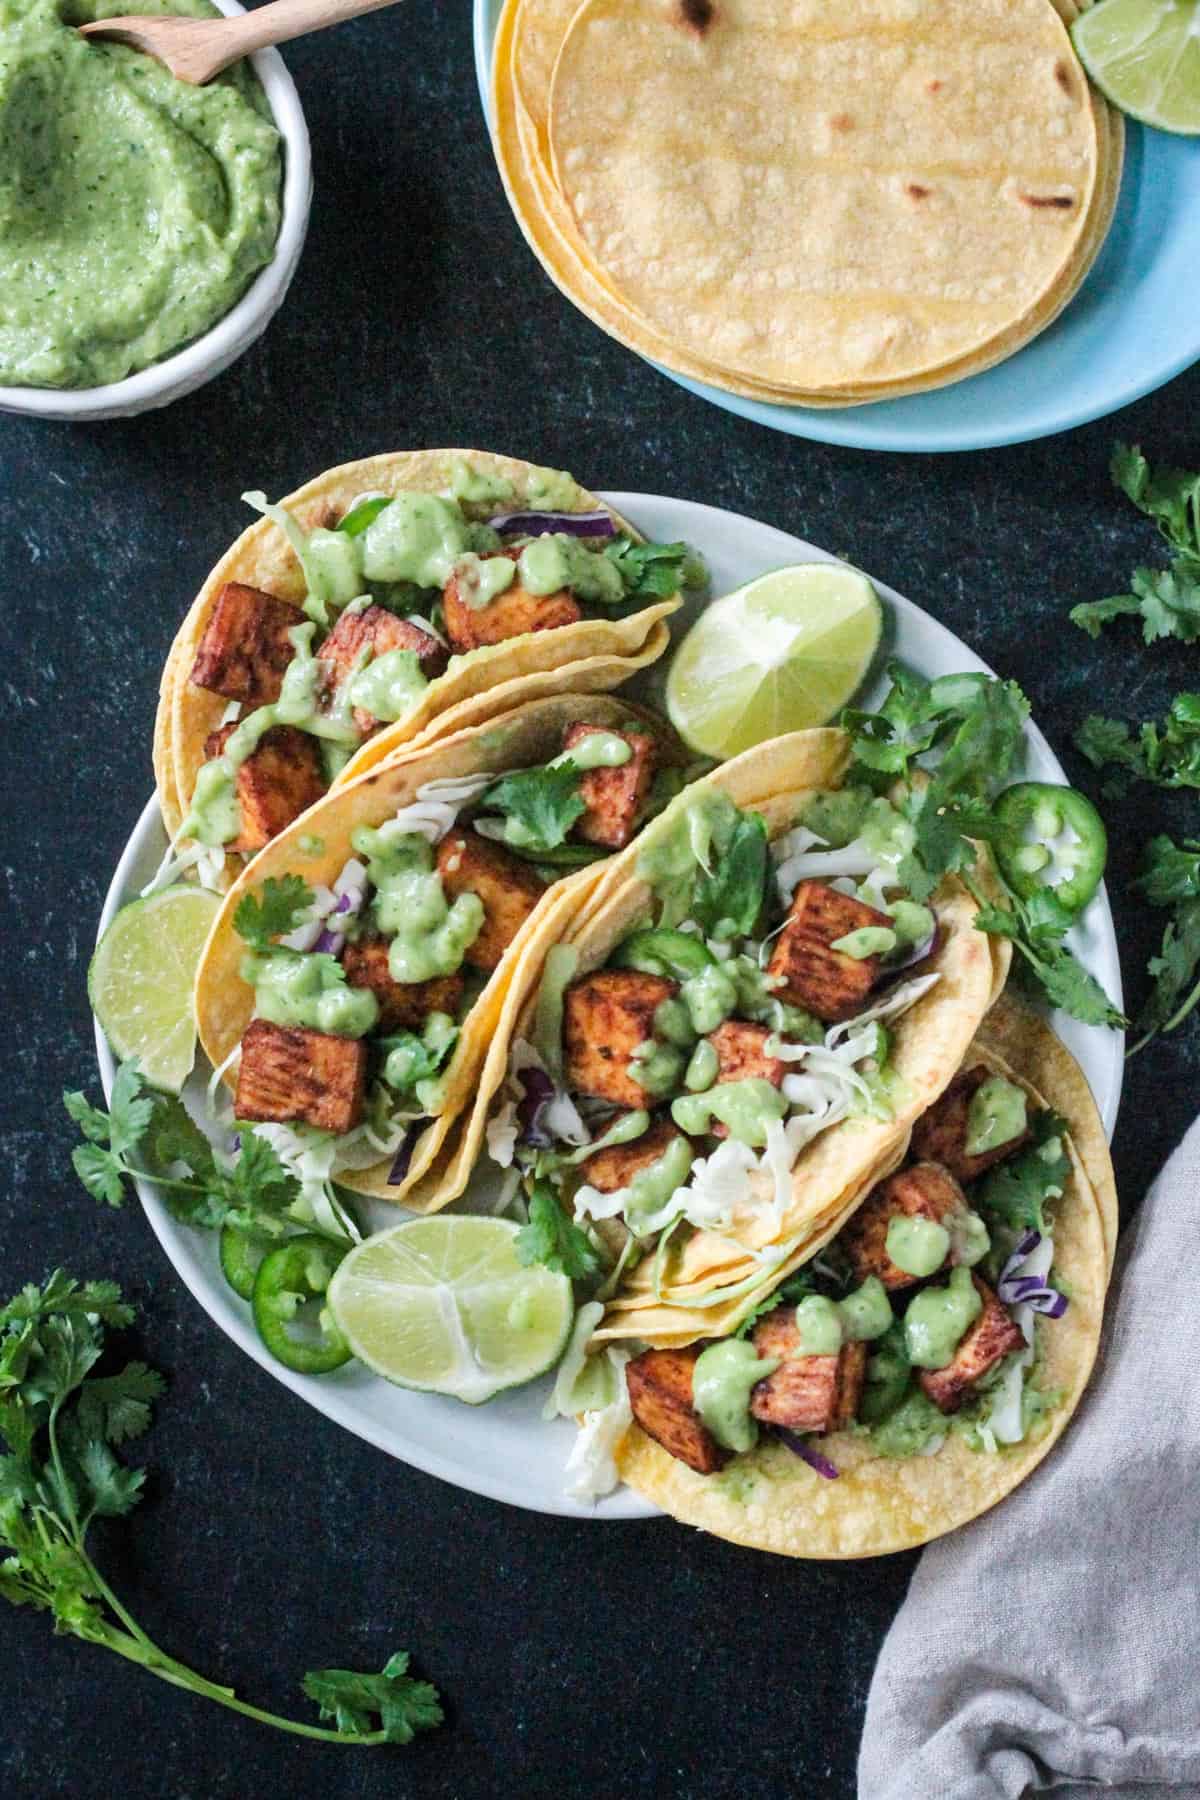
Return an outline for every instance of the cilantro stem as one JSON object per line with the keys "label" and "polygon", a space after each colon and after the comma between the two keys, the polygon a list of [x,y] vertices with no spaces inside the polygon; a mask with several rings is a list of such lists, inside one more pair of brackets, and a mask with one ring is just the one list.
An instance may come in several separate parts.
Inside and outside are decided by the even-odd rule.
{"label": "cilantro stem", "polygon": [[1157,1035],[1175,1030],[1200,1002],[1200,982],[1196,983],[1178,1009],[1163,1025],[1149,1028],[1127,1052],[1126,1060],[1135,1055]]}
{"label": "cilantro stem", "polygon": [[159,1650],[142,1632],[136,1637],[107,1626],[103,1637],[87,1639],[101,1644],[171,1685],[213,1701],[257,1722],[316,1741],[359,1747],[382,1745],[388,1741],[383,1731],[353,1734],[301,1722],[254,1706],[237,1698],[234,1691],[211,1682]]}

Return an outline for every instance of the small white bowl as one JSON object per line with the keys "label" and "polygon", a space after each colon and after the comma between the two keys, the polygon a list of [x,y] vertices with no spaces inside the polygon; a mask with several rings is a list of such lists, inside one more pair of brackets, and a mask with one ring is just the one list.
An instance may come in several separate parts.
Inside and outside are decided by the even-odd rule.
{"label": "small white bowl", "polygon": [[[94,387],[57,389],[0,385],[0,411],[50,419],[80,421],[132,416],[167,404],[196,389],[224,370],[261,335],[285,297],[299,260],[307,231],[312,195],[310,140],[296,87],[277,49],[254,52],[250,60],[261,82],[284,145],[281,223],[274,254],[233,308],[197,339],[160,361],[117,382]],[[247,10],[236,0],[213,0],[222,13],[235,16]]]}

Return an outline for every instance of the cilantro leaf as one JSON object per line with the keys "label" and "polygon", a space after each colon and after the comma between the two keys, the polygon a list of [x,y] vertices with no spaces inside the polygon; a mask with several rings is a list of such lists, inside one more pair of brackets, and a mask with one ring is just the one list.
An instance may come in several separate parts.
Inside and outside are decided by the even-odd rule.
{"label": "cilantro leaf", "polygon": [[1113,482],[1142,512],[1155,521],[1166,540],[1178,552],[1200,558],[1200,473],[1167,468],[1154,472],[1139,447],[1116,443],[1109,467]]}
{"label": "cilantro leaf", "polygon": [[108,1114],[90,1104],[81,1091],[63,1091],[63,1104],[68,1114],[89,1141],[99,1144],[108,1144],[110,1131]]}
{"label": "cilantro leaf", "polygon": [[144,1469],[128,1469],[118,1461],[109,1445],[99,1439],[91,1439],[84,1444],[79,1454],[79,1465],[88,1490],[91,1514],[100,1517],[120,1517],[130,1512],[140,1499],[145,1477]]}
{"label": "cilantro leaf", "polygon": [[318,1705],[322,1719],[334,1719],[341,1734],[363,1736],[372,1731],[377,1714],[386,1743],[409,1744],[417,1732],[432,1729],[443,1723],[444,1716],[437,1690],[432,1684],[416,1680],[407,1673],[410,1659],[407,1652],[397,1652],[391,1656],[380,1674],[362,1674],[342,1669],[327,1669],[309,1672],[302,1681],[305,1694]]}
{"label": "cilantro leaf", "polygon": [[1071,621],[1094,638],[1115,617],[1141,615],[1144,640],[1148,645],[1169,636],[1188,644],[1200,638],[1200,473],[1168,469],[1153,472],[1139,448],[1116,445],[1111,462],[1112,480],[1144,514],[1153,519],[1173,552],[1168,569],[1136,568],[1131,578],[1129,593],[1072,608]]}
{"label": "cilantro leaf", "polygon": [[250,893],[243,897],[234,914],[234,930],[252,947],[262,952],[269,951],[274,940],[295,929],[302,915],[311,908],[314,897],[312,891],[300,876],[289,874],[281,878],[267,877],[258,897]]}
{"label": "cilantro leaf", "polygon": [[1007,777],[1020,747],[1030,704],[1017,684],[973,672],[925,680],[894,660],[886,670],[892,686],[880,710],[873,714],[850,710],[843,714],[842,724],[850,734],[858,770],[851,772],[851,782],[865,770],[876,776],[908,777],[912,762],[939,746],[943,748],[938,775],[944,794],[955,798],[984,796]]}
{"label": "cilantro leaf", "polygon": [[1093,715],[1086,719],[1075,739],[1078,748],[1098,768],[1114,765],[1126,771],[1130,776],[1167,788],[1200,787],[1200,693],[1182,693],[1176,696],[1164,721],[1143,723],[1136,737],[1125,723]]}
{"label": "cilantro leaf", "polygon": [[152,1403],[160,1397],[166,1385],[160,1373],[139,1361],[129,1363],[116,1375],[90,1378],[81,1387],[78,1410],[81,1426],[88,1438],[101,1440],[113,1445],[119,1445],[144,1433],[150,1424]]}
{"label": "cilantro leaf", "polygon": [[1159,835],[1149,842],[1143,854],[1143,870],[1134,885],[1142,891],[1150,903],[1157,906],[1167,906],[1191,899],[1200,898],[1200,840],[1185,840],[1177,845],[1169,836]]}
{"label": "cilantro leaf", "polygon": [[1112,596],[1093,602],[1080,603],[1071,609],[1069,615],[1071,621],[1094,640],[1099,638],[1104,626],[1119,617],[1138,615],[1141,611],[1141,605],[1137,596],[1131,593]]}
{"label": "cilantro leaf", "polygon": [[981,905],[975,920],[977,928],[990,934],[1009,937],[1024,960],[1029,976],[1039,985],[1050,1002],[1086,1024],[1120,1027],[1126,1022],[1098,982],[1061,940],[1075,917],[1049,889],[1039,889],[1027,901],[1010,894],[1008,906]]}
{"label": "cilantro leaf", "polygon": [[1176,907],[1165,929],[1160,950],[1147,967],[1154,984],[1137,1021],[1140,1035],[1134,1050],[1140,1049],[1155,1034],[1176,1029],[1200,1001],[1200,898],[1184,901]]}
{"label": "cilantro leaf", "polygon": [[1047,1232],[1045,1209],[1047,1201],[1061,1196],[1070,1173],[1070,1161],[1063,1141],[1068,1128],[1063,1119],[1050,1110],[1040,1110],[1031,1117],[1032,1141],[1021,1153],[988,1171],[972,1190],[971,1204],[989,1223],[1000,1222],[1019,1232],[1029,1229]]}
{"label": "cilantro leaf", "polygon": [[617,568],[621,575],[626,599],[670,598],[683,587],[700,585],[689,563],[697,560],[684,543],[658,544],[640,544],[621,533],[606,543],[603,553]]}
{"label": "cilantro leaf", "polygon": [[574,824],[586,809],[580,790],[581,772],[575,763],[566,760],[556,765],[519,770],[503,777],[484,794],[480,804],[486,811],[502,813],[519,828],[520,847],[531,851],[555,849],[563,843]]}
{"label": "cilantro leaf", "polygon": [[707,935],[725,940],[751,934],[762,910],[768,870],[767,831],[765,821],[758,813],[739,812],[725,841],[713,847],[711,871],[702,869],[694,885],[691,914]]}
{"label": "cilantro leaf", "polygon": [[72,1166],[83,1185],[94,1198],[116,1208],[122,1207],[125,1198],[124,1179],[126,1172],[125,1164],[109,1150],[95,1143],[86,1143],[75,1147],[72,1153]]}
{"label": "cilantro leaf", "polygon": [[596,1274],[600,1266],[599,1255],[586,1234],[564,1210],[553,1189],[548,1184],[538,1183],[533,1186],[528,1205],[529,1219],[517,1234],[514,1244],[517,1259],[524,1266],[541,1263],[554,1272],[564,1274],[573,1280],[587,1279]]}

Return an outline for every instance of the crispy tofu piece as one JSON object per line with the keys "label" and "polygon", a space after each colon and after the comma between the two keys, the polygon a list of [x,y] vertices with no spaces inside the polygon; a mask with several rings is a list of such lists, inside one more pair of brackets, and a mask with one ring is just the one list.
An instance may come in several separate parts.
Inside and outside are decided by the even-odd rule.
{"label": "crispy tofu piece", "polygon": [[768,974],[784,980],[774,992],[779,999],[808,1010],[827,1023],[846,1020],[862,1009],[879,972],[879,956],[856,959],[829,947],[838,939],[862,927],[891,927],[890,918],[872,907],[819,881],[804,881],[797,887],[786,923],[776,941],[768,965]]}
{"label": "crispy tofu piece", "polygon": [[243,1034],[235,1106],[237,1119],[285,1123],[301,1122],[339,1135],[349,1131],[362,1120],[368,1055],[366,1041],[327,1034],[307,1028],[284,1027],[262,1019],[252,1019]]}
{"label": "crispy tofu piece", "polygon": [[346,944],[342,959],[347,984],[352,987],[369,989],[375,994],[380,1006],[379,1027],[383,1032],[402,1030],[420,1031],[431,1013],[440,1012],[457,1017],[464,989],[464,978],[461,972],[416,983],[398,983],[391,977],[388,961],[388,941],[380,936],[368,936]]}
{"label": "crispy tofu piece", "polygon": [[[769,1056],[764,1048],[771,1033],[768,1027],[728,1018],[707,1039],[717,1052],[719,1063],[715,1084],[726,1083],[749,1079],[762,1079],[777,1087],[781,1086],[787,1065],[780,1058]],[[728,1127],[719,1121],[712,1121],[711,1134],[719,1138],[729,1137]]]}
{"label": "crispy tofu piece", "polygon": [[677,984],[663,977],[632,970],[605,970],[578,979],[565,989],[563,1032],[566,1081],[571,1091],[605,1100],[622,1108],[652,1110],[656,1101],[626,1070],[637,1047],[653,1037],[653,1017],[658,1006],[677,992]]}
{"label": "crispy tofu piece", "polygon": [[[447,635],[455,652],[465,652],[531,632],[557,628],[577,622],[582,616],[581,609],[568,588],[546,595],[533,595],[517,581],[483,607],[473,608],[460,590],[457,580],[453,575],[443,590],[443,604]],[[521,553],[513,550],[502,552],[516,561]]]}
{"label": "crispy tofu piece", "polygon": [[489,972],[495,968],[545,892],[545,883],[529,864],[514,856],[501,846],[467,829],[450,832],[438,848],[437,867],[446,896],[451,900],[465,892],[475,893],[484,907],[484,926],[464,956],[468,965]]}
{"label": "crispy tofu piece", "polygon": [[760,1358],[780,1358],[780,1368],[752,1388],[750,1407],[753,1417],[763,1423],[798,1432],[827,1433],[847,1427],[855,1417],[864,1384],[868,1346],[862,1342],[845,1343],[836,1355],[800,1354],[794,1307],[780,1306],[766,1316],[753,1332],[753,1344]]}
{"label": "crispy tofu piece", "polygon": [[[631,841],[640,814],[647,801],[657,761],[657,744],[649,734],[634,732],[613,732],[632,748],[631,760],[619,766],[590,770],[583,775],[578,788],[587,808],[573,827],[573,835],[582,841],[613,849],[621,849]],[[580,722],[569,727],[564,735],[563,748],[569,752],[583,739],[607,728]]]}
{"label": "crispy tofu piece", "polygon": [[[235,780],[241,820],[240,833],[226,848],[245,855],[253,855],[326,794],[327,785],[317,740],[293,726],[275,726],[266,732],[251,755],[239,766]],[[236,725],[231,724],[210,735],[204,746],[208,760],[221,754]]]}
{"label": "crispy tofu piece", "polygon": [[968,1156],[966,1149],[969,1109],[974,1095],[992,1073],[985,1065],[977,1065],[959,1073],[949,1085],[941,1097],[916,1123],[912,1138],[912,1150],[915,1155],[943,1164],[960,1183],[967,1185],[993,1166],[1015,1154],[1029,1142],[1032,1134],[1028,1127],[1021,1135],[980,1154]]}
{"label": "crispy tofu piece", "polygon": [[[382,607],[373,605],[357,612],[344,612],[316,652],[328,671],[325,692],[326,703],[349,676],[368,647],[376,658],[394,650],[411,650],[416,654],[422,673],[430,680],[442,673],[448,660],[448,651],[435,637],[410,621],[399,618]],[[364,739],[379,728],[380,721],[363,708],[354,708],[354,723]]]}
{"label": "crispy tofu piece", "polygon": [[190,677],[193,684],[242,703],[249,711],[278,700],[283,676],[296,651],[287,633],[306,622],[303,610],[266,592],[239,582],[228,582],[221,589],[196,654]]}
{"label": "crispy tofu piece", "polygon": [[649,1349],[630,1362],[625,1371],[633,1416],[642,1429],[669,1453],[703,1476],[722,1469],[730,1456],[704,1424],[692,1405],[694,1366],[703,1346],[699,1344],[678,1349]]}
{"label": "crispy tofu piece", "polygon": [[583,1161],[578,1169],[583,1181],[602,1193],[612,1193],[628,1187],[636,1174],[659,1160],[674,1141],[684,1136],[668,1118],[654,1121],[642,1136],[629,1143],[612,1145],[597,1152]]}
{"label": "crispy tofu piece", "polygon": [[919,1370],[919,1383],[926,1395],[943,1413],[953,1414],[961,1408],[977,1381],[986,1374],[1005,1356],[1026,1346],[1023,1334],[996,1295],[977,1275],[971,1277],[983,1303],[983,1310],[964,1336],[951,1362],[941,1370]]}
{"label": "crispy tofu piece", "polygon": [[912,1287],[918,1279],[899,1268],[888,1256],[886,1242],[889,1225],[896,1216],[921,1217],[939,1224],[966,1204],[961,1188],[949,1171],[938,1163],[926,1161],[907,1166],[876,1186],[844,1227],[839,1240],[849,1256],[859,1281],[875,1274],[889,1292]]}

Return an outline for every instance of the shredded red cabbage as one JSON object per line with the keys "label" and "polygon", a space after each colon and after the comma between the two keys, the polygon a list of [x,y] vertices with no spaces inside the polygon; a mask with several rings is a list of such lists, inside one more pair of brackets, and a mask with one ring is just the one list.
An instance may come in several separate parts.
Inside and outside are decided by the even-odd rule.
{"label": "shredded red cabbage", "polygon": [[832,1461],[811,1447],[804,1437],[785,1428],[780,1428],[778,1434],[787,1447],[825,1479],[838,1479],[841,1473]]}
{"label": "shredded red cabbage", "polygon": [[407,1128],[403,1139],[393,1161],[387,1180],[387,1185],[399,1185],[405,1178],[408,1172],[417,1140],[422,1133],[428,1121],[424,1119],[413,1120]]}
{"label": "shredded red cabbage", "polygon": [[610,537],[615,535],[616,528],[610,514],[602,511],[579,513],[525,511],[499,514],[488,520],[488,524],[499,533],[534,535],[552,532],[560,532],[579,537]]}
{"label": "shredded red cabbage", "polygon": [[521,1143],[537,1149],[551,1148],[554,1140],[542,1123],[545,1111],[554,1098],[555,1090],[553,1082],[546,1072],[536,1067],[527,1067],[519,1073],[524,1094],[517,1108],[517,1118],[520,1129],[518,1138]]}
{"label": "shredded red cabbage", "polygon": [[1031,1229],[1022,1234],[1005,1264],[997,1284],[997,1295],[1005,1305],[1028,1305],[1035,1311],[1051,1318],[1061,1318],[1067,1309],[1068,1303],[1066,1296],[1048,1285],[1042,1277],[1021,1275],[1019,1271],[1031,1253],[1041,1242],[1041,1233]]}
{"label": "shredded red cabbage", "polygon": [[315,952],[339,956],[346,942],[344,935],[326,928],[322,930],[313,947]]}

